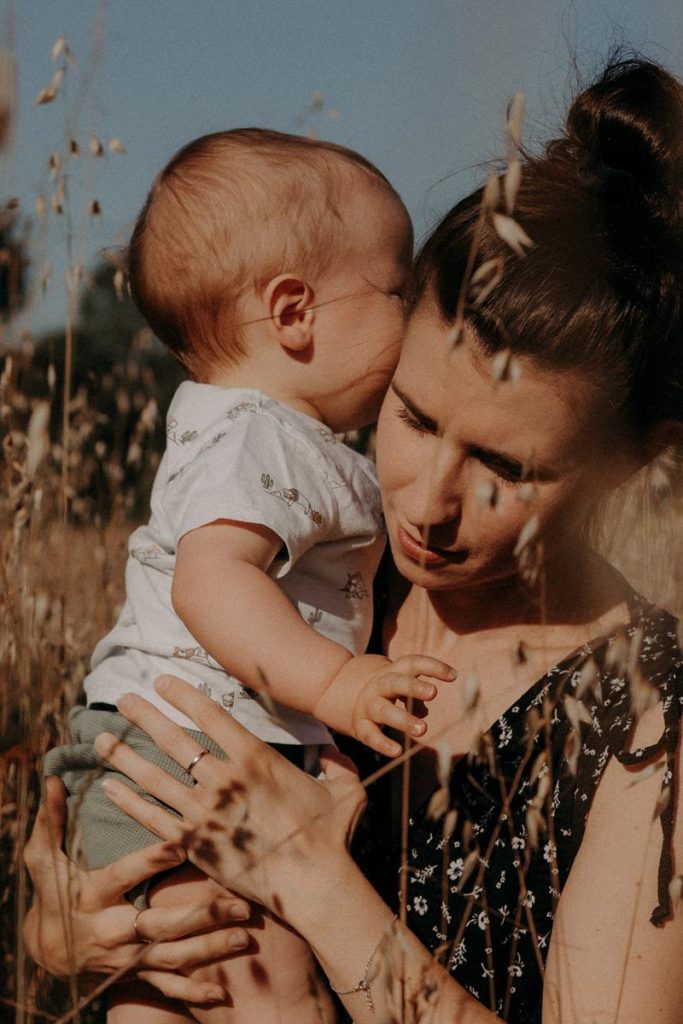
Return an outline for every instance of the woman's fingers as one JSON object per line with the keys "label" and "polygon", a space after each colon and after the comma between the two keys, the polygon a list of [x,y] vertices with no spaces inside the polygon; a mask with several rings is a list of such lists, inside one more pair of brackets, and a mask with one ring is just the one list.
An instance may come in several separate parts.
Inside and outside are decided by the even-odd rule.
{"label": "woman's fingers", "polygon": [[[160,710],[143,698],[133,694],[126,694],[119,699],[117,706],[120,712],[154,739],[157,745],[183,768],[187,768],[203,750],[202,746],[185,731],[167,718]],[[199,779],[207,766],[196,760],[191,773],[195,779]],[[215,702],[209,702],[216,708]]]}
{"label": "woman's fingers", "polygon": [[[186,837],[186,831],[181,820],[169,812],[147,800],[119,781],[106,778],[102,783],[102,789],[111,800],[122,810],[156,835],[172,844],[180,844]],[[151,787],[147,787],[133,767],[127,774],[152,792]],[[170,776],[166,776],[169,786],[174,782]]]}
{"label": "woman's fingers", "polygon": [[137,977],[151,985],[169,999],[178,1000],[190,1004],[210,1004],[224,1001],[227,993],[218,985],[204,983],[169,972],[151,970],[137,971]]}
{"label": "woman's fingers", "polygon": [[48,858],[53,864],[56,857],[65,861],[62,847],[66,817],[66,799],[64,787],[56,777],[47,777],[45,781],[43,800],[37,813],[32,833],[24,849],[24,862],[31,876]]}
{"label": "woman's fingers", "polygon": [[135,851],[96,871],[96,886],[100,898],[105,904],[112,903],[122,898],[124,894],[143,881],[186,861],[186,854],[183,848],[172,843],[164,842]]}
{"label": "woman's fingers", "polygon": [[243,928],[219,929],[201,936],[176,942],[154,943],[145,953],[141,962],[144,966],[156,969],[177,971],[186,970],[201,963],[205,963],[224,958],[248,948],[250,941],[248,933]]}
{"label": "woman's fingers", "polygon": [[[260,741],[251,734],[215,702],[199,693],[197,689],[190,684],[174,676],[167,675],[158,678],[155,683],[156,690],[167,701],[186,715],[222,749],[230,754],[230,758],[240,760],[258,750]],[[155,734],[154,739],[159,743],[159,739]]]}
{"label": "woman's fingers", "polygon": [[[250,913],[250,907],[246,901],[232,897],[228,897],[195,906],[169,907],[164,906],[149,908],[144,911],[144,918],[140,915],[139,928],[151,937],[160,938],[165,942],[182,939],[188,936],[196,936],[199,947],[207,936],[198,933],[208,933],[212,929],[221,934],[231,929],[234,933],[236,923],[248,920]],[[183,962],[190,963],[202,958],[202,952],[200,947],[198,958],[191,953]],[[194,940],[186,939],[189,944]]]}
{"label": "woman's fingers", "polygon": [[367,805],[367,792],[361,783],[357,768],[351,759],[342,754],[336,747],[326,746],[321,751],[319,760],[321,768],[325,775],[325,783],[334,795],[334,807],[344,820],[348,844]]}
{"label": "woman's fingers", "polygon": [[[184,807],[188,806],[191,787],[175,779],[161,768],[151,763],[128,747],[124,741],[109,733],[102,733],[95,740],[95,749],[99,755],[120,772],[139,784],[141,788],[181,813]],[[108,785],[111,780],[105,779],[101,785],[109,793]],[[161,838],[171,838],[163,834]]]}
{"label": "woman's fingers", "polygon": [[322,770],[325,774],[327,780],[334,783],[347,783],[350,787],[354,786],[360,788],[360,779],[357,767],[351,758],[343,754],[335,747],[329,744],[320,749],[319,762]]}

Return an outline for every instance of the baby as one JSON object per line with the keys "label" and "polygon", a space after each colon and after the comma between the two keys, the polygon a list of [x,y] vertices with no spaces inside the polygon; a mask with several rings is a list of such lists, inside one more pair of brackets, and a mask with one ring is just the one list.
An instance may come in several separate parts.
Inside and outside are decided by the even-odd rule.
{"label": "baby", "polygon": [[[412,233],[407,211],[388,181],[366,160],[344,147],[264,130],[246,129],[201,137],[180,151],[158,177],[136,225],[130,247],[130,282],[135,301],[158,337],[171,349],[193,378],[180,386],[168,411],[167,448],[153,484],[150,521],[130,536],[125,603],[115,628],[97,645],[85,687],[89,704],[70,716],[74,745],[51,752],[46,770],[64,777],[81,855],[92,868],[157,839],[116,810],[93,780],[93,739],[104,730],[122,735],[148,759],[172,768],[190,786],[194,764],[178,766],[116,713],[116,700],[126,691],[143,695],[188,729],[207,749],[219,754],[212,742],[155,693],[153,682],[169,671],[193,683],[251,730],[307,771],[315,772],[320,744],[331,742],[328,726],[393,757],[402,749],[381,727],[421,736],[426,724],[396,702],[411,695],[430,700],[437,688],[417,675],[450,680],[452,669],[435,659],[408,656],[393,664],[384,657],[364,654],[372,624],[371,584],[385,543],[374,466],[335,436],[373,422],[397,361],[403,328],[402,289],[411,259]],[[201,970],[230,994],[212,1009],[170,1007],[121,989],[110,1005],[109,1023],[169,1024],[181,1020],[306,1024],[320,1019],[320,1000],[311,999],[312,955],[300,938],[271,918],[258,921],[260,976],[252,953]],[[213,882],[186,865],[137,895],[137,906],[193,903]]]}

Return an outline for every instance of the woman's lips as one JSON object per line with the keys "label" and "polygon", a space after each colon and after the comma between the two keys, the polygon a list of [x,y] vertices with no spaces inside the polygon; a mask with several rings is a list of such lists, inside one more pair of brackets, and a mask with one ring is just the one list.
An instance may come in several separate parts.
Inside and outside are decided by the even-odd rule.
{"label": "woman's lips", "polygon": [[463,562],[467,556],[466,550],[447,551],[436,548],[425,547],[409,534],[403,527],[398,526],[398,540],[403,553],[412,560],[426,566],[434,566],[451,562]]}

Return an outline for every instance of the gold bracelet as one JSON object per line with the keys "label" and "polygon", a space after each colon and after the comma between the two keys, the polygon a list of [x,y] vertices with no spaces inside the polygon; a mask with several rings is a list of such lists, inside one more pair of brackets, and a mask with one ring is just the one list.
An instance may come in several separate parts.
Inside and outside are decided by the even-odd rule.
{"label": "gold bracelet", "polygon": [[363,992],[365,996],[368,1009],[372,1013],[376,1012],[370,989],[369,978],[370,971],[375,957],[378,952],[388,937],[398,918],[396,914],[373,950],[366,965],[364,973],[358,983],[354,988],[347,990],[337,990],[330,984],[331,991],[340,996],[344,996]]}

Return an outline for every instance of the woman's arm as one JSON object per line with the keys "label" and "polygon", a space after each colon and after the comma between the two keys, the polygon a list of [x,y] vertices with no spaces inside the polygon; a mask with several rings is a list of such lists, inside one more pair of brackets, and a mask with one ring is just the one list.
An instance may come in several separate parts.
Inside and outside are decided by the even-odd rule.
{"label": "woman's arm", "polygon": [[[321,783],[304,774],[248,732],[188,684],[167,677],[158,687],[164,698],[188,715],[230,755],[227,762],[204,756],[192,770],[198,784],[193,789],[175,781],[108,734],[97,739],[97,751],[120,770],[180,813],[180,819],[136,796],[126,785],[108,780],[103,788],[119,806],[167,841],[183,843],[195,865],[221,883],[268,907],[298,930],[311,945],[336,990],[341,990],[347,1008],[357,1022],[387,1019],[398,1007],[430,1002],[430,1024],[486,1024],[498,1019],[461,988],[404,927],[392,927],[393,915],[358,870],[347,851],[348,841],[364,804],[364,792],[354,772],[336,751],[323,760],[327,779]],[[195,741],[140,697],[127,697],[119,703],[120,709],[178,761],[189,764],[199,749]],[[359,986],[362,978],[369,982],[372,1010],[365,990]],[[385,935],[395,935],[378,950]]]}
{"label": "woman's arm", "polygon": [[[681,1024],[683,1001],[683,916],[679,910],[663,927],[654,927],[649,916],[658,902],[657,880],[662,838],[658,804],[662,782],[662,769],[648,775],[648,765],[631,771],[613,758],[605,769],[588,816],[585,835],[562,894],[554,924],[545,977],[543,1022],[578,1024],[593,1020],[598,1024],[640,1024],[646,1019],[662,1024]],[[630,747],[646,747],[660,737],[663,725],[660,705],[643,714]],[[674,863],[680,873],[683,860],[683,819],[678,813],[673,838]],[[683,754],[680,748],[677,753],[678,779],[683,768]]]}
{"label": "woman's arm", "polygon": [[[145,909],[138,922],[139,936],[134,925],[139,913],[123,896],[133,886],[184,861],[184,851],[165,842],[135,852],[102,869],[88,872],[79,869],[63,854],[62,845],[66,813],[64,789],[56,778],[47,778],[43,800],[24,857],[33,883],[34,902],[25,919],[24,936],[27,947],[36,962],[53,975],[92,975],[135,974],[171,998],[204,1004],[225,999],[225,994],[216,987],[184,977],[182,973],[196,965],[235,952],[229,941],[241,938],[245,947],[249,938],[242,927],[234,928],[236,921],[249,917],[249,905],[233,897],[188,909]],[[156,939],[153,943],[143,943],[140,936]]]}

